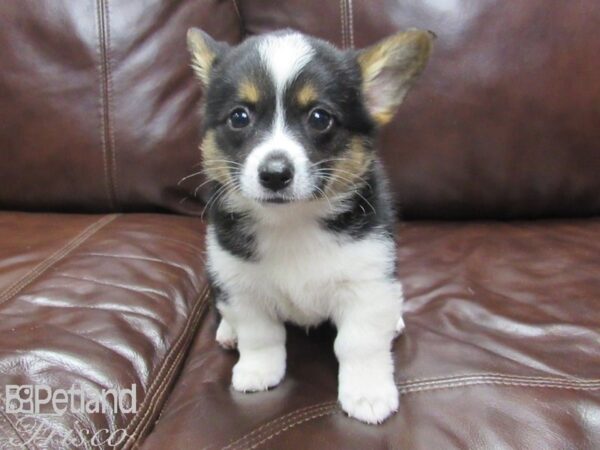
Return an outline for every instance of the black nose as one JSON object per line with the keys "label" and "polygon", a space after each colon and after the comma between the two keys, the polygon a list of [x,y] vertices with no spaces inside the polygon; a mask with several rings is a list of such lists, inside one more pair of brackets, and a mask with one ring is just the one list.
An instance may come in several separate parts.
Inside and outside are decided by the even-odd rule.
{"label": "black nose", "polygon": [[260,182],[263,187],[273,191],[278,191],[283,189],[291,183],[294,175],[293,166],[289,159],[284,155],[280,153],[276,153],[267,157],[260,165],[258,169]]}

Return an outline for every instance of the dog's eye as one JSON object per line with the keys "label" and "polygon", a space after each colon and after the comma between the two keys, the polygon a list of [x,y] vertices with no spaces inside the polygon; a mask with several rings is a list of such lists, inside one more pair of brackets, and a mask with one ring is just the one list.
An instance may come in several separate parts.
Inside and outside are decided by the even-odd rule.
{"label": "dog's eye", "polygon": [[240,129],[245,127],[249,125],[251,121],[250,113],[246,108],[238,107],[231,111],[229,118],[229,123],[232,128],[236,129]]}
{"label": "dog's eye", "polygon": [[333,123],[333,117],[330,113],[323,109],[319,108],[314,108],[316,109],[311,110],[308,117],[308,123],[310,127],[317,131],[322,132],[329,130]]}

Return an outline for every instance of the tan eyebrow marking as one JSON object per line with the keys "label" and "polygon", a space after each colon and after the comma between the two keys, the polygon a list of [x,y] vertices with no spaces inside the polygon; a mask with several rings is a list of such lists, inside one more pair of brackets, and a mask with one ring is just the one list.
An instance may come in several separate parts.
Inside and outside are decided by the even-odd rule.
{"label": "tan eyebrow marking", "polygon": [[260,91],[257,85],[253,82],[249,80],[243,80],[240,84],[238,88],[238,95],[241,100],[250,103],[257,103],[260,99]]}
{"label": "tan eyebrow marking", "polygon": [[299,104],[303,107],[305,107],[309,105],[318,99],[317,93],[313,85],[309,83],[304,84],[297,94],[297,100]]}

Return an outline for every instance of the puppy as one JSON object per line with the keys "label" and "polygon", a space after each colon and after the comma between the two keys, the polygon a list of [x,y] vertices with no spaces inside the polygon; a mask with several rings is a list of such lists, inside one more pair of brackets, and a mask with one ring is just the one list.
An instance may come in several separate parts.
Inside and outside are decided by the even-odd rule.
{"label": "puppy", "polygon": [[338,329],[334,349],[339,362],[339,401],[346,414],[368,423],[380,423],[397,410],[399,402],[391,351],[392,338],[403,329],[401,285],[395,275],[394,210],[381,164],[374,148],[374,138],[379,128],[389,122],[429,57],[433,38],[430,32],[414,30],[396,34],[365,50],[340,50],[326,42],[288,30],[250,38],[234,48],[217,41],[198,29],[189,29],[187,37],[193,68],[204,89],[202,154],[205,173],[213,190],[206,207],[208,222],[207,241],[208,271],[217,307],[222,316],[215,338],[225,348],[237,348],[240,356],[231,376],[234,390],[245,392],[262,391],[278,385],[286,375],[285,321],[309,328],[330,319]]}

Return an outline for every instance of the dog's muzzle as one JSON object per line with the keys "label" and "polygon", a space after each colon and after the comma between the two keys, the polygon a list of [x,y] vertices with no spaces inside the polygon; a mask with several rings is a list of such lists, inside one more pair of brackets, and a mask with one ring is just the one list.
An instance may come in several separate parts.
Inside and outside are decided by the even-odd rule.
{"label": "dog's muzzle", "polygon": [[292,163],[286,155],[281,152],[274,152],[266,158],[258,167],[258,175],[261,186],[273,192],[281,191],[288,187],[292,183],[294,176],[294,168]]}

